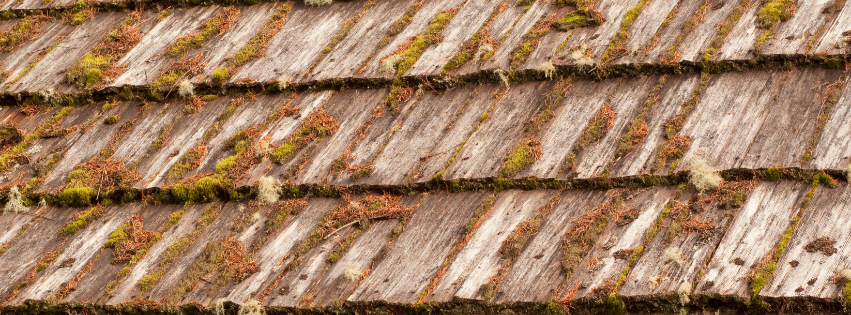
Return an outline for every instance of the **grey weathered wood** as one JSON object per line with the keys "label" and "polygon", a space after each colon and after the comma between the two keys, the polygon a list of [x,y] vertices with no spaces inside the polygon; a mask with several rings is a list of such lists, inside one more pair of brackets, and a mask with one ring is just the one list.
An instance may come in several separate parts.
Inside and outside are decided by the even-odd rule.
{"label": "grey weathered wood", "polygon": [[747,298],[749,294],[747,279],[754,265],[773,250],[797,212],[800,199],[809,187],[805,184],[790,182],[764,182],[756,185],[748,200],[739,212],[721,242],[716,248],[712,259],[706,267],[704,275],[698,282],[694,292],[698,294],[709,294]]}
{"label": "grey weathered wood", "polygon": [[[367,276],[348,299],[350,301],[386,301],[392,303],[415,303],[419,296],[442,266],[445,258],[451,249],[464,235],[464,228],[473,216],[474,211],[487,195],[479,193],[463,193],[451,195],[436,193],[427,195],[406,226],[399,238],[393,242],[390,252]],[[440,229],[433,228],[440,225]]]}

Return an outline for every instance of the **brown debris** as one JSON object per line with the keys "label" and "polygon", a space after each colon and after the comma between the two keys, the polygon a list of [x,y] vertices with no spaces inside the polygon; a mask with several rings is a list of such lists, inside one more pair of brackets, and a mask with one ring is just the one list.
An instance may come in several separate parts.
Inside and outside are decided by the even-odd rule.
{"label": "brown debris", "polygon": [[143,230],[142,216],[136,215],[131,217],[123,231],[125,235],[123,240],[117,244],[114,245],[113,258],[112,263],[114,264],[128,262],[134,257],[139,250],[147,248],[151,240],[157,236],[157,232],[153,231]]}
{"label": "brown debris", "polygon": [[89,187],[96,188],[101,193],[106,193],[112,190],[120,189],[124,190],[132,188],[132,185],[141,179],[141,175],[134,170],[128,169],[123,162],[110,158],[102,161],[94,160],[78,164],[69,175],[69,185],[76,187]]}
{"label": "brown debris", "polygon": [[820,251],[826,256],[830,256],[838,251],[833,245],[837,242],[827,237],[821,237],[815,240],[814,240],[805,246],[803,249],[809,253],[814,253]]}

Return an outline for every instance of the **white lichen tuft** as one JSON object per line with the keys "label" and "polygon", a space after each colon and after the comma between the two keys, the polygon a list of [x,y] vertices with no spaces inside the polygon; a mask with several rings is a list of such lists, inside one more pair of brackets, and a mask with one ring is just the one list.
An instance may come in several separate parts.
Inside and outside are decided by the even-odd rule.
{"label": "white lichen tuft", "polygon": [[688,282],[685,282],[681,284],[682,285],[678,288],[677,292],[679,299],[680,304],[684,306],[690,302],[690,300],[689,295],[690,295],[692,291],[692,287],[691,286]]}
{"label": "white lichen tuft", "polygon": [[12,212],[15,213],[21,213],[26,212],[30,209],[23,204],[22,196],[17,187],[16,186],[12,186],[9,192],[8,196],[8,200],[4,208],[4,213]]}
{"label": "white lichen tuft", "polygon": [[259,301],[255,300],[250,300],[242,304],[241,303],[237,315],[264,315],[265,311],[262,305]]}
{"label": "white lichen tuft", "polygon": [[684,258],[682,253],[679,248],[675,247],[672,247],[665,250],[664,253],[667,262],[672,262],[680,266],[685,262]]}
{"label": "white lichen tuft", "polygon": [[577,66],[584,67],[591,66],[595,63],[589,54],[590,50],[588,46],[583,44],[583,45],[579,47],[571,53],[571,58]]}
{"label": "white lichen tuft", "polygon": [[473,62],[477,62],[481,60],[484,56],[491,54],[494,52],[494,48],[491,44],[487,43],[483,43],[478,47],[477,51],[474,55]]}
{"label": "white lichen tuft", "polygon": [[505,70],[499,69],[497,69],[493,72],[497,75],[501,82],[505,87],[509,87],[510,84],[508,74]]}
{"label": "white lichen tuft", "polygon": [[254,147],[254,153],[256,157],[263,158],[267,157],[271,154],[273,150],[270,143],[268,139],[264,139],[257,142]]}
{"label": "white lichen tuft", "polygon": [[351,281],[357,281],[361,279],[362,273],[360,270],[360,266],[358,263],[354,262],[349,262],[346,266],[344,272],[345,277]]}
{"label": "white lichen tuft", "polygon": [[42,148],[42,146],[37,144],[25,152],[29,155],[33,155],[40,152]]}
{"label": "white lichen tuft", "polygon": [[263,176],[258,179],[257,182],[258,195],[257,198],[261,205],[269,205],[277,203],[279,199],[280,193],[280,189],[277,182],[274,178],[267,176]]}
{"label": "white lichen tuft", "polygon": [[851,269],[845,269],[841,271],[840,272],[840,276],[846,280],[847,281],[851,281]]}
{"label": "white lichen tuft", "polygon": [[539,65],[536,69],[537,71],[542,72],[547,79],[552,79],[556,73],[556,69],[552,62],[548,61]]}
{"label": "white lichen tuft", "polygon": [[846,178],[850,183],[851,181],[851,164],[849,164],[844,170]]}
{"label": "white lichen tuft", "polygon": [[178,92],[179,96],[184,97],[190,97],[195,95],[194,84],[193,84],[188,80],[184,80],[179,84],[178,88]]}
{"label": "white lichen tuft", "polygon": [[383,72],[390,74],[395,74],[397,66],[403,59],[400,54],[395,54],[386,57],[381,61],[380,70]]}
{"label": "white lichen tuft", "polygon": [[292,78],[291,78],[287,76],[280,76],[276,81],[277,86],[279,90],[283,91],[288,89],[291,87],[292,83]]}
{"label": "white lichen tuft", "polygon": [[691,170],[689,174],[689,183],[693,185],[700,193],[708,190],[712,190],[720,186],[722,179],[717,170],[707,164],[705,160],[694,153],[689,159],[689,163]]}
{"label": "white lichen tuft", "polygon": [[305,0],[305,4],[312,6],[319,6],[326,5],[332,3],[332,0]]}

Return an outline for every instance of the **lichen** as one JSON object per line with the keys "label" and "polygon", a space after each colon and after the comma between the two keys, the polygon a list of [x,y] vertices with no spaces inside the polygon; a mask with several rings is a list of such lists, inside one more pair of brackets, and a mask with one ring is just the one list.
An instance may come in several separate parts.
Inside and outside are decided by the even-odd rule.
{"label": "lichen", "polygon": [[17,186],[12,186],[9,191],[6,204],[5,204],[3,213],[7,213],[11,212],[14,213],[21,213],[28,212],[29,208],[25,205],[20,191],[19,191]]}
{"label": "lichen", "polygon": [[689,183],[700,192],[704,192],[708,190],[712,190],[720,186],[723,179],[720,176],[718,170],[708,165],[704,159],[693,153],[689,160],[689,167],[691,168],[689,172]]}

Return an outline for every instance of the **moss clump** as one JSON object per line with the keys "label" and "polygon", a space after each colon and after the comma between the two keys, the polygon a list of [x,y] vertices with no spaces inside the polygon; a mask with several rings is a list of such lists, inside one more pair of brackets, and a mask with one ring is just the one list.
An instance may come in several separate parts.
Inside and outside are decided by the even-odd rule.
{"label": "moss clump", "polygon": [[579,138],[574,145],[570,154],[566,157],[561,169],[561,173],[569,175],[573,173],[576,168],[575,162],[578,155],[588,146],[602,139],[614,125],[616,114],[612,109],[612,105],[606,102],[598,111],[583,131]]}
{"label": "moss clump", "polygon": [[74,4],[63,19],[71,25],[76,26],[81,25],[85,20],[93,18],[95,10],[86,0],[80,0]]}
{"label": "moss clump", "polygon": [[230,156],[230,157],[222,159],[217,165],[215,169],[215,172],[219,174],[223,174],[234,168],[237,156]]}
{"label": "moss clump", "polygon": [[91,205],[96,195],[95,189],[90,187],[71,187],[65,189],[56,196],[61,206],[82,207]]}
{"label": "moss clump", "polygon": [[320,141],[325,137],[330,135],[337,131],[339,127],[334,117],[326,114],[321,110],[307,117],[300,128],[290,136],[270,154],[272,161],[281,164],[288,162],[294,155],[297,151],[307,146],[311,143]]}
{"label": "moss clump", "polygon": [[207,148],[203,145],[199,145],[184,153],[184,154],[179,161],[171,166],[168,171],[164,182],[168,185],[178,181],[188,172],[197,168],[206,156],[207,154]]}
{"label": "moss clump", "polygon": [[471,38],[464,42],[462,47],[444,66],[442,70],[444,74],[452,71],[460,67],[470,61],[474,62],[484,61],[491,58],[496,48],[500,46],[501,42],[493,38],[490,33],[493,21],[508,7],[508,1],[504,1],[501,5],[495,7],[488,18]]}
{"label": "moss clump", "polygon": [[0,32],[0,50],[7,52],[11,52],[27,41],[31,40],[40,34],[40,28],[47,19],[49,17],[42,15],[35,15],[24,18],[17,23],[9,30]]}
{"label": "moss clump", "polygon": [[201,73],[206,64],[203,60],[204,52],[200,52],[190,58],[184,58],[174,62],[155,79],[151,84],[155,88],[150,91],[153,93],[157,93],[157,95],[150,95],[154,101],[162,102],[162,96],[158,94],[158,88],[165,87],[171,87],[177,85],[179,79],[184,78],[190,78]]}
{"label": "moss clump", "polygon": [[772,29],[779,21],[786,21],[794,15],[795,9],[794,1],[790,0],[772,0],[764,2],[757,15],[758,17],[758,25],[764,29]]}
{"label": "moss clump", "polygon": [[593,26],[599,26],[603,20],[601,14],[592,10],[577,10],[575,11],[571,11],[567,13],[558,20],[557,20],[552,23],[552,27],[561,31],[568,31],[575,28]]}
{"label": "moss clump", "polygon": [[511,178],[521,171],[532,165],[542,154],[541,144],[540,141],[534,138],[525,138],[509,153],[499,171],[499,176],[502,178]]}
{"label": "moss clump", "polygon": [[214,83],[221,84],[227,81],[230,77],[228,68],[221,67],[214,70],[214,71],[211,76],[211,79]]}
{"label": "moss clump", "polygon": [[5,170],[8,165],[9,159],[18,154],[24,153],[32,142],[34,141],[45,131],[55,127],[67,114],[71,112],[72,107],[64,107],[51,117],[41,123],[37,129],[33,132],[24,136],[22,140],[13,147],[0,154],[0,170]]}
{"label": "moss clump", "polygon": [[95,220],[100,218],[104,210],[104,207],[99,205],[86,210],[79,213],[74,220],[68,223],[59,230],[58,233],[61,236],[69,236],[73,235],[86,226]]}
{"label": "moss clump", "polygon": [[646,0],[642,0],[627,12],[623,20],[619,29],[614,36],[608,46],[601,59],[603,63],[625,52],[624,45],[629,37],[627,32],[637,18],[643,10],[648,1]]}
{"label": "moss clump", "polygon": [[182,56],[192,49],[199,48],[211,38],[216,35],[221,35],[230,29],[239,17],[240,13],[237,9],[230,7],[226,7],[223,12],[213,17],[206,20],[199,26],[197,30],[188,35],[181,37],[171,44],[166,50],[166,55],[170,57],[175,58]]}
{"label": "moss clump", "polygon": [[128,52],[141,40],[139,25],[142,21],[141,11],[135,11],[130,13],[120,25],[111,31],[88,53],[75,65],[70,69],[66,75],[66,82],[75,84],[80,88],[88,89],[96,86],[103,81],[108,81],[117,77],[126,67],[126,65],[120,66],[115,64],[119,58]]}
{"label": "moss clump", "polygon": [[117,123],[120,119],[120,115],[112,115],[114,116],[110,116],[105,119],[104,118],[104,123],[107,124],[113,124]]}
{"label": "moss clump", "polygon": [[226,61],[229,67],[237,68],[243,65],[249,61],[263,55],[263,53],[269,42],[279,31],[283,26],[287,16],[291,10],[291,6],[288,2],[278,7],[276,12],[250,40],[233,56]]}
{"label": "moss clump", "polygon": [[397,77],[405,74],[416,62],[421,54],[430,46],[438,43],[442,41],[441,34],[444,29],[457,11],[457,8],[440,12],[430,22],[425,32],[417,35],[391,55],[385,56],[382,60],[392,57],[400,59],[395,64],[395,72]]}
{"label": "moss clump", "polygon": [[783,177],[783,173],[782,169],[778,166],[772,166],[765,170],[763,178],[769,181],[778,181],[782,179]]}
{"label": "moss clump", "polygon": [[510,69],[515,70],[525,62],[528,57],[537,47],[540,44],[541,38],[548,34],[552,30],[552,26],[554,17],[550,19],[538,21],[527,33],[522,36],[521,43],[513,50],[510,65]]}
{"label": "moss clump", "polygon": [[729,34],[742,16],[747,8],[748,3],[741,2],[732,10],[730,16],[723,23],[718,26],[718,31],[705,52],[703,59],[704,63],[708,63],[717,52],[723,45]]}

